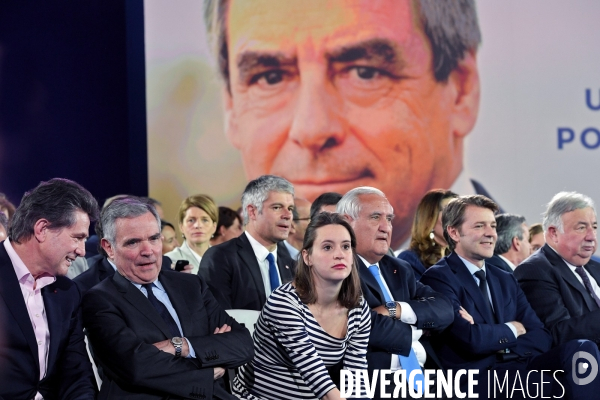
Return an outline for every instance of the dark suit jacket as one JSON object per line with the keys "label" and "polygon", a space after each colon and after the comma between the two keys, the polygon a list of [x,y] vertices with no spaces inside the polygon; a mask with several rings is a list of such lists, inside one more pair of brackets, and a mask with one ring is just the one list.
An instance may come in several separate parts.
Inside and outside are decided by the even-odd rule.
{"label": "dark suit jacket", "polygon": [[[102,383],[99,399],[159,399],[163,398],[226,399],[234,398],[224,390],[219,380],[213,381],[213,367],[233,368],[248,362],[253,356],[253,344],[247,329],[243,328],[220,307],[200,277],[171,271],[161,271],[158,278],[167,292],[180,321],[184,335],[193,346],[197,358],[176,358],[170,354],[160,351],[151,344],[172,338],[167,325],[143,293],[124,277],[118,273],[88,291],[83,301],[84,325],[88,331],[91,344],[94,348],[97,362],[101,365],[108,379]],[[214,335],[212,331],[226,323],[232,327],[231,332]]]}
{"label": "dark suit jacket", "polygon": [[[261,311],[267,298],[261,273],[254,251],[245,233],[238,237],[208,249],[202,258],[198,274],[205,279],[210,289],[221,306],[225,309],[247,309]],[[292,281],[295,271],[295,263],[281,241],[277,246],[277,262],[282,284]]]}
{"label": "dark suit jacket", "polygon": [[[555,344],[561,344],[573,339],[588,339],[600,344],[600,311],[597,305],[585,288],[578,280],[562,258],[546,244],[537,252],[521,263],[515,271],[515,275],[532,307],[547,328],[551,331]],[[586,271],[600,284],[600,264],[591,260],[585,267]]]}
{"label": "dark suit jacket", "polygon": [[[380,271],[395,301],[406,302],[411,306],[417,317],[416,328],[430,330],[441,330],[447,327],[453,320],[452,306],[446,298],[427,286],[415,280],[411,266],[399,259],[386,255],[379,261]],[[371,312],[372,323],[367,356],[368,367],[369,371],[376,369],[389,369],[391,361],[391,354],[398,354],[406,356],[410,353],[412,338],[412,331],[411,326],[399,320]],[[370,308],[374,308],[385,304],[385,298],[377,281],[364,263],[359,259],[359,271],[363,294]]]}
{"label": "dark suit jacket", "polygon": [[512,273],[514,272],[512,268],[499,256],[495,254],[490,258],[485,261],[486,265],[486,269],[488,265],[492,265],[500,269],[506,271],[504,272]]}
{"label": "dark suit jacket", "polygon": [[[90,289],[108,277],[112,277],[114,275],[115,271],[108,261],[107,258],[100,254],[99,254],[88,259],[89,269],[85,271],[73,279],[79,288],[82,294],[84,294]],[[171,262],[170,257],[163,256],[161,270],[170,270]]]}
{"label": "dark suit jacket", "polygon": [[[525,359],[541,354],[549,350],[552,342],[551,337],[531,307],[513,275],[496,268],[486,267],[486,278],[493,302],[497,323],[487,313],[484,304],[484,298],[468,269],[456,254],[452,253],[427,270],[420,280],[445,295],[451,300],[454,310],[454,323],[435,342],[436,351],[445,368],[454,369],[484,369],[495,366],[497,351],[507,349]],[[505,322],[520,321],[528,332],[516,338]],[[458,314],[461,305],[473,318],[476,324],[470,324]]]}
{"label": "dark suit jacket", "polygon": [[57,399],[94,399],[97,391],[92,370],[85,347],[80,310],[80,293],[76,285],[66,277],[58,276],[54,283],[43,288],[42,295],[50,333],[50,341],[46,377],[40,381],[39,374],[38,348],[34,332],[18,281],[11,262],[3,243],[0,243],[0,398],[11,399],[33,399],[38,390],[46,400]]}

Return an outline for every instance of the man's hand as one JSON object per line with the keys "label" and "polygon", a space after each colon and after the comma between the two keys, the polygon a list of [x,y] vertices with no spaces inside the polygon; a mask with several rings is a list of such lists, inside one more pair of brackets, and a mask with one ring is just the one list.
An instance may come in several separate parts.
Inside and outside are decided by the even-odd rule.
{"label": "man's hand", "polygon": [[468,321],[470,324],[474,324],[474,320],[472,316],[461,306],[459,312],[460,316],[464,319]]}
{"label": "man's hand", "polygon": [[231,330],[231,326],[225,324],[220,328],[215,328],[214,334],[218,334],[228,332],[232,331]]}
{"label": "man's hand", "polygon": [[[385,305],[381,305],[372,309],[379,314],[384,315],[389,317],[390,316],[389,311]],[[402,309],[399,303],[397,301],[396,304],[396,319],[400,319],[402,311]]]}
{"label": "man's hand", "polygon": [[522,324],[523,323],[521,323],[517,321],[512,321],[510,322],[516,329],[517,333],[517,337],[521,335],[526,333],[526,330]]}
{"label": "man's hand", "polygon": [[221,367],[215,367],[214,370],[213,376],[214,380],[216,380],[220,378],[224,375],[225,371],[225,369]]}
{"label": "man's hand", "polygon": [[[153,344],[159,350],[170,354],[174,356],[176,353],[175,348],[171,342],[171,339],[167,339]],[[186,358],[189,354],[189,346],[187,341],[184,337],[182,346],[181,357]]]}

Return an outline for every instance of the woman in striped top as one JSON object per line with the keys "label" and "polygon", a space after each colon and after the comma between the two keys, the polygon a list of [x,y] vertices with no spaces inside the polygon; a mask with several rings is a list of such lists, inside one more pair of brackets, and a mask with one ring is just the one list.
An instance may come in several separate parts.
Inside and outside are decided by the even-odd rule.
{"label": "woman in striped top", "polygon": [[[255,358],[248,364],[242,367],[234,382],[233,392],[240,398],[249,400],[332,399],[342,399],[340,392],[326,369],[342,362],[344,369],[352,371],[352,377],[359,370],[367,370],[366,354],[370,328],[370,314],[367,304],[361,296],[359,276],[354,262],[356,241],[351,227],[339,214],[321,213],[311,221],[307,229],[294,281],[284,285],[273,291],[260,315],[254,335]],[[367,398],[361,383],[358,397]]]}

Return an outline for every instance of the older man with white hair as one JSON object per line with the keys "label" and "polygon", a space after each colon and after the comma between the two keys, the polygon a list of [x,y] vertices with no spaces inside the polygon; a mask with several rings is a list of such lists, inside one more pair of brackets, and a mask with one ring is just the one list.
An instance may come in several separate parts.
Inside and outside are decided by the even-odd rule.
{"label": "older man with white hair", "polygon": [[547,328],[551,331],[555,344],[560,344],[572,339],[588,339],[600,344],[600,264],[591,260],[597,246],[597,219],[593,201],[587,196],[574,192],[561,192],[554,196],[548,205],[543,222],[546,244],[539,251],[519,265],[515,272],[515,276],[518,280],[529,302]]}

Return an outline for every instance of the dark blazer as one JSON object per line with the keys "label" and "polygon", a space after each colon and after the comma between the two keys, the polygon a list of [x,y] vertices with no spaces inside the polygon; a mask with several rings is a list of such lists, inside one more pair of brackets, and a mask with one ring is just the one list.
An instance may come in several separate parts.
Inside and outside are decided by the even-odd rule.
{"label": "dark blazer", "polygon": [[[112,277],[116,271],[114,269],[110,264],[105,256],[99,254],[88,259],[89,269],[85,271],[73,279],[79,288],[82,294],[85,294],[90,289],[108,277]],[[170,258],[163,256],[161,270],[170,270],[171,262]]]}
{"label": "dark blazer", "polygon": [[[198,274],[205,279],[210,289],[221,306],[225,309],[247,309],[261,311],[267,299],[261,272],[254,252],[247,236],[243,233],[239,237],[209,248],[202,258]],[[293,280],[296,264],[290,256],[284,244],[281,242],[277,244],[277,262],[282,285]]]}
{"label": "dark blazer", "polygon": [[76,285],[68,278],[58,275],[54,283],[43,288],[42,295],[50,333],[50,340],[46,376],[40,381],[38,350],[34,332],[18,281],[10,259],[2,242],[0,242],[0,398],[11,399],[33,399],[38,390],[46,400],[59,399],[94,399],[97,391],[92,369],[85,347],[80,308],[81,295]]}
{"label": "dark blazer", "polygon": [[[543,353],[549,350],[552,342],[551,337],[531,307],[513,275],[499,269],[486,266],[486,278],[491,295],[497,322],[485,311],[484,298],[468,269],[456,254],[452,253],[427,270],[420,280],[450,298],[454,309],[454,323],[434,343],[438,355],[445,368],[454,369],[483,369],[496,366],[496,352],[507,349],[526,359]],[[505,322],[520,321],[528,332],[516,338]],[[471,324],[459,315],[461,305],[473,318],[476,324]]]}
{"label": "dark blazer", "polygon": [[[437,331],[442,330],[452,323],[453,317],[452,307],[448,299],[436,292],[431,288],[415,280],[411,267],[405,262],[396,258],[386,255],[379,261],[380,271],[395,301],[406,302],[411,306],[417,317],[416,328]],[[389,369],[391,361],[391,354],[398,354],[406,356],[410,353],[412,338],[412,330],[410,325],[396,319],[372,312],[372,321],[367,358],[369,372],[375,369]],[[385,298],[377,281],[373,276],[366,265],[359,259],[359,271],[363,294],[370,308],[374,308],[385,304]]]}
{"label": "dark blazer", "polygon": [[410,265],[413,271],[416,280],[418,281],[422,275],[426,270],[426,269],[416,252],[412,250],[408,249],[400,252],[397,258],[406,262]]}
{"label": "dark blazer", "polygon": [[[102,384],[99,399],[161,399],[165,398],[224,399],[235,399],[222,388],[220,380],[213,380],[213,367],[233,368],[248,362],[253,356],[253,344],[247,329],[241,326],[220,307],[200,277],[171,271],[161,271],[158,278],[167,292],[180,320],[183,333],[193,346],[197,358],[178,358],[161,351],[151,344],[172,338],[167,325],[142,292],[120,274],[115,274],[88,291],[84,296],[83,305],[84,323],[96,355],[96,360],[102,367],[107,378]],[[226,323],[232,327],[231,332],[214,335],[212,331]]]}
{"label": "dark blazer", "polygon": [[[555,344],[563,343],[572,339],[588,339],[600,345],[600,311],[597,305],[585,288],[578,280],[562,258],[550,246],[546,245],[519,265],[514,274],[532,307],[542,321],[552,334]],[[600,284],[600,264],[591,260],[583,268]]]}
{"label": "dark blazer", "polygon": [[506,271],[504,272],[512,273],[514,272],[512,268],[499,256],[495,254],[490,258],[486,260],[485,261],[486,265],[486,269],[488,265],[492,265],[500,269]]}

